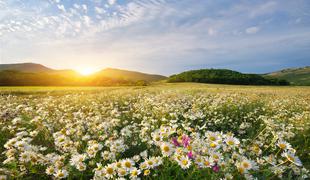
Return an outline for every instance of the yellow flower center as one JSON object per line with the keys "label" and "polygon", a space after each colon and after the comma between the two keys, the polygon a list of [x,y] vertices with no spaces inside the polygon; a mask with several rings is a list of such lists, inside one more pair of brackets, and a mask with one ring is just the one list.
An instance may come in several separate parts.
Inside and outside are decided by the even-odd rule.
{"label": "yellow flower center", "polygon": [[217,145],[215,143],[211,143],[210,146],[210,147],[215,148]]}
{"label": "yellow flower center", "polygon": [[229,146],[230,145],[234,145],[234,141],[231,141],[231,140],[227,142]]}
{"label": "yellow flower center", "polygon": [[243,162],[242,164],[245,169],[248,169],[250,166],[251,165],[247,162]]}
{"label": "yellow flower center", "polygon": [[216,154],[214,154],[213,157],[215,159],[219,159],[219,156]]}
{"label": "yellow flower center", "polygon": [[153,164],[154,163],[150,160],[146,162],[148,163],[148,165],[152,166]]}
{"label": "yellow flower center", "polygon": [[118,168],[122,167],[122,164],[119,162],[117,162],[116,165]]}
{"label": "yellow flower center", "polygon": [[126,174],[126,171],[124,169],[120,169],[119,173],[121,174],[119,175],[123,175],[122,176]]}
{"label": "yellow flower center", "polygon": [[127,161],[124,163],[125,167],[130,168],[131,168],[132,165],[131,164],[129,161]]}
{"label": "yellow flower center", "polygon": [[150,170],[145,170],[144,173],[145,177],[146,176],[150,174]]}
{"label": "yellow flower center", "polygon": [[169,152],[170,150],[169,146],[164,146],[163,149],[164,152]]}
{"label": "yellow flower center", "polygon": [[286,148],[286,144],[281,143],[280,145],[279,143],[279,147],[282,149],[285,149]]}
{"label": "yellow flower center", "polygon": [[145,169],[147,167],[146,164],[142,164],[141,167],[143,169]]}
{"label": "yellow flower center", "polygon": [[131,172],[132,176],[137,176],[138,174],[139,173],[135,170]]}
{"label": "yellow flower center", "polygon": [[58,175],[58,177],[64,177],[64,173],[60,172]]}
{"label": "yellow flower center", "polygon": [[113,168],[109,167],[106,169],[107,174],[113,174]]}
{"label": "yellow flower center", "polygon": [[183,165],[187,165],[188,164],[188,160],[185,159],[181,161]]}

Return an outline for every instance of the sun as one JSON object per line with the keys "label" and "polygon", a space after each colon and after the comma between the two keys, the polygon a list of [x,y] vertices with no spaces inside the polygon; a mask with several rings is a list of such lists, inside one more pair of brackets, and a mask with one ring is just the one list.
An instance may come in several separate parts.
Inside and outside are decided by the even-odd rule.
{"label": "sun", "polygon": [[95,69],[91,68],[77,68],[76,71],[80,74],[84,76],[87,76],[95,73],[97,71]]}

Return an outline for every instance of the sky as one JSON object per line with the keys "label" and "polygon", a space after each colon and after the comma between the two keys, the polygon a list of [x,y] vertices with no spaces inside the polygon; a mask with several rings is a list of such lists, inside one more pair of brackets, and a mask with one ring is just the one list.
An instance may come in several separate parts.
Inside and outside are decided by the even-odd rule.
{"label": "sky", "polygon": [[97,70],[108,67],[117,68],[169,75],[192,69],[213,68],[223,68],[235,70],[247,73],[264,73],[291,67],[300,67],[310,65],[310,0],[247,0],[122,0],[0,0],[0,64],[30,62],[39,63],[55,69],[72,69],[91,68]]}

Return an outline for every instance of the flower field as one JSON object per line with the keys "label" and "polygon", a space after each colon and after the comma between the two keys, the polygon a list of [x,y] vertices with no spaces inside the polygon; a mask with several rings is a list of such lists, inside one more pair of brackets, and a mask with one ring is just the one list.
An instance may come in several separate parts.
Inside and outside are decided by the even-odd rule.
{"label": "flower field", "polygon": [[171,84],[169,85],[156,85],[145,87],[85,88],[48,88],[44,89],[32,88],[0,88],[0,179],[145,179],[299,179],[309,179],[310,159],[310,88],[304,87],[269,87],[235,86],[193,84]]}

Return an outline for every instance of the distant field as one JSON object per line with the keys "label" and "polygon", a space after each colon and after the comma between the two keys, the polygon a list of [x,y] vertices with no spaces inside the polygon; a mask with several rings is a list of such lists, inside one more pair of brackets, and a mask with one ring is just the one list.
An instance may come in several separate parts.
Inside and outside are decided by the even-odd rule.
{"label": "distant field", "polygon": [[100,87],[0,87],[0,153],[0,177],[23,179],[51,179],[55,178],[84,179],[114,179],[122,177],[126,179],[164,179],[249,179],[253,178],[264,179],[305,179],[309,176],[310,158],[310,87],[243,86],[184,83],[170,84],[160,83],[149,86]]}
{"label": "distant field", "polygon": [[262,86],[240,85],[227,85],[215,84],[193,83],[153,83],[153,85],[145,86],[109,86],[105,87],[99,86],[0,86],[0,93],[8,93],[6,92],[17,93],[21,92],[24,93],[51,92],[64,91],[98,91],[102,90],[125,89],[156,89],[161,88],[170,89],[187,89],[193,88],[197,90],[201,90],[205,89],[212,90],[229,91],[234,90],[238,91],[249,90],[258,91],[256,90],[267,91],[285,91],[289,90],[293,91],[297,90],[298,91],[310,91],[310,86]]}

